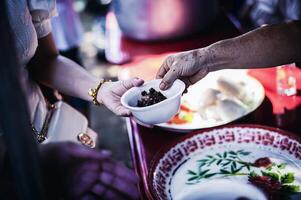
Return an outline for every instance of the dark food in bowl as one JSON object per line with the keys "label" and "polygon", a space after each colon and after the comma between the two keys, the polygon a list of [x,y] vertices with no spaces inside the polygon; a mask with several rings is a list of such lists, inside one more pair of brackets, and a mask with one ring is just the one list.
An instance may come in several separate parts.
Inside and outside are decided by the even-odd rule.
{"label": "dark food in bowl", "polygon": [[153,88],[151,88],[150,87],[149,92],[145,91],[141,92],[141,98],[138,102],[137,106],[140,107],[144,107],[148,106],[153,105],[162,101],[166,99],[167,99],[161,92],[157,91]]}

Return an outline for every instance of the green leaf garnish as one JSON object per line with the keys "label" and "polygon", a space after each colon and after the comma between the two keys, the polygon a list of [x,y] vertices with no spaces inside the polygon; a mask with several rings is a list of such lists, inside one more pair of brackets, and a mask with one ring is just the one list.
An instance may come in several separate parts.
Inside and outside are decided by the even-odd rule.
{"label": "green leaf garnish", "polygon": [[197,175],[197,173],[191,170],[189,170],[188,169],[187,174],[192,175]]}
{"label": "green leaf garnish", "polygon": [[278,167],[276,168],[283,169],[286,167],[286,163],[282,163],[276,166]]}
{"label": "green leaf garnish", "polygon": [[293,193],[301,191],[300,190],[300,186],[299,185],[295,185],[289,184],[291,185],[282,185],[282,188],[281,189],[286,192],[292,192]]}
{"label": "green leaf garnish", "polygon": [[224,169],[220,169],[220,173],[223,174],[231,174],[231,172]]}
{"label": "green leaf garnish", "polygon": [[286,184],[294,182],[295,179],[294,174],[295,173],[288,173],[284,174],[281,178],[281,182],[282,184]]}
{"label": "green leaf garnish", "polygon": [[199,179],[199,176],[194,176],[192,177],[191,177],[187,180],[190,181],[191,181]]}
{"label": "green leaf garnish", "polygon": [[225,151],[223,155],[223,158],[227,158],[227,152]]}
{"label": "green leaf garnish", "polygon": [[221,159],[217,161],[219,162],[215,163],[218,165],[224,160]]}
{"label": "green leaf garnish", "polygon": [[252,170],[249,174],[249,176],[253,178],[254,177],[259,176],[253,171]]}
{"label": "green leaf garnish", "polygon": [[278,173],[267,171],[269,172],[261,171],[262,175],[271,177],[271,178],[275,180],[279,180],[279,174],[276,174]]}
{"label": "green leaf garnish", "polygon": [[[245,151],[241,149],[237,151],[226,151],[222,153],[217,153],[213,155],[208,155],[203,159],[197,161],[198,167],[198,171],[187,170],[187,174],[189,177],[187,180],[186,184],[190,185],[199,183],[201,179],[211,178],[215,176],[225,177],[226,176],[244,176],[246,175],[250,177],[262,176],[266,176],[270,177],[274,180],[281,182],[281,191],[289,193],[296,192],[300,192],[300,186],[293,184],[295,180],[294,173],[291,172],[285,173],[281,171],[286,168],[286,164],[284,163],[277,164],[273,161],[270,166],[257,173],[253,169],[259,170],[259,168],[255,166],[253,162],[244,161],[243,157],[251,154],[251,152]],[[243,168],[249,171],[247,172],[242,172]],[[215,165],[214,168],[210,167],[211,165]],[[216,170],[215,166],[220,168]]]}
{"label": "green leaf garnish", "polygon": [[206,173],[210,171],[210,169],[206,169],[208,170],[205,170],[199,173],[198,175],[201,176],[205,175]]}
{"label": "green leaf garnish", "polygon": [[210,173],[212,174],[207,174],[203,177],[205,178],[209,178],[217,174],[218,173]]}

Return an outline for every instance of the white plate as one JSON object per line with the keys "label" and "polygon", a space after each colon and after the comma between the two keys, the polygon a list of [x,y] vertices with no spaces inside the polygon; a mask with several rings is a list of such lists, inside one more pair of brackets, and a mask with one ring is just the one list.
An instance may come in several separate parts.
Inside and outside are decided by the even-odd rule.
{"label": "white plate", "polygon": [[204,91],[210,88],[217,89],[217,81],[221,76],[226,78],[230,80],[244,85],[243,88],[246,94],[246,99],[250,102],[245,106],[246,110],[243,114],[237,117],[226,120],[213,120],[212,118],[204,119],[197,113],[194,114],[192,122],[183,124],[176,124],[164,123],[156,125],[162,128],[178,132],[186,132],[199,129],[214,127],[226,124],[236,120],[250,113],[260,106],[263,101],[265,97],[264,89],[261,83],[257,80],[251,76],[247,75],[246,70],[223,70],[215,72],[209,73],[206,77],[195,84],[188,88],[188,92],[182,96],[182,104],[184,103],[194,110],[198,110],[199,105]]}
{"label": "white plate", "polygon": [[[160,200],[209,199],[220,199],[219,195],[223,195],[223,200],[232,199],[236,199],[239,197],[244,197],[252,200],[256,199],[261,200],[268,199],[265,195],[262,188],[257,185],[251,184],[248,178],[252,170],[258,175],[262,175],[262,171],[267,172],[274,172],[282,174],[278,177],[282,177],[288,173],[293,173],[294,179],[290,184],[301,186],[301,174],[300,167],[301,149],[300,138],[288,133],[275,129],[267,127],[252,125],[234,125],[223,128],[218,128],[195,134],[176,144],[157,157],[153,163],[149,179],[151,190],[155,198]],[[275,164],[271,169],[264,167],[260,167],[253,165],[257,159],[267,157]],[[200,172],[206,172],[201,177]],[[232,187],[237,189],[231,190],[227,190]]]}

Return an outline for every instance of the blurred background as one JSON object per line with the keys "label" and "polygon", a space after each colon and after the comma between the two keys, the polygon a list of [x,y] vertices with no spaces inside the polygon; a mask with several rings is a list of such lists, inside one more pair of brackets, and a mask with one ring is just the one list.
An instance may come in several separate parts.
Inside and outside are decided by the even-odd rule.
{"label": "blurred background", "polygon": [[[98,77],[114,80],[138,76],[147,80],[153,79],[156,71],[168,53],[203,47],[222,39],[233,37],[265,24],[274,24],[293,19],[300,19],[300,1],[296,0],[188,0],[57,0],[57,5],[59,16],[53,19],[53,33],[57,45],[62,54],[83,65],[89,72]],[[99,107],[68,97],[64,97],[71,104],[89,117],[91,127],[100,134],[100,147],[112,150],[115,158],[124,162],[129,166],[131,165],[128,139],[125,119],[117,117],[103,106]]]}

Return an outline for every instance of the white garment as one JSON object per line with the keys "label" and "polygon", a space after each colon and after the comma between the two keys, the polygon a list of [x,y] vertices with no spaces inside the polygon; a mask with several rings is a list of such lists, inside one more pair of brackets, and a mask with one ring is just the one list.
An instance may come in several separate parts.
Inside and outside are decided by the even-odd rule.
{"label": "white garment", "polygon": [[15,40],[16,49],[17,55],[18,60],[22,68],[21,70],[21,79],[23,88],[28,102],[28,106],[30,114],[31,120],[35,126],[36,130],[41,130],[47,111],[45,100],[38,85],[34,81],[30,79],[26,66],[31,58],[34,56],[38,43],[38,38],[41,38],[47,35],[51,32],[51,24],[50,19],[56,15],[56,7],[55,0],[10,0],[7,1],[9,20]]}
{"label": "white garment", "polygon": [[74,10],[72,0],[57,0],[57,8],[59,15],[52,20],[52,34],[54,38],[57,48],[62,51],[65,51],[78,46],[82,38],[83,32],[82,26],[78,15]]}

